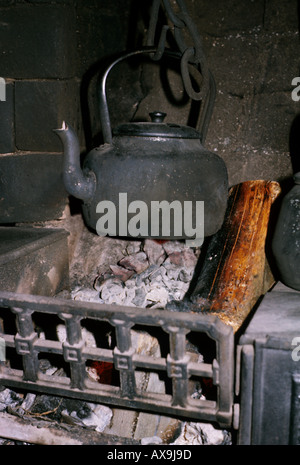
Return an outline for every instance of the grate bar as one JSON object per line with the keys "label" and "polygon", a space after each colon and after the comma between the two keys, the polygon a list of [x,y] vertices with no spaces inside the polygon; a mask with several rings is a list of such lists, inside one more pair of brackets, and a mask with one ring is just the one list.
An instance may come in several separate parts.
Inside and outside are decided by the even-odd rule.
{"label": "grate bar", "polygon": [[[15,335],[1,334],[6,344],[22,356],[23,370],[16,370],[0,363],[0,385],[15,387],[57,395],[61,395],[128,408],[140,409],[202,420],[216,421],[222,426],[230,426],[232,421],[233,399],[233,333],[232,328],[222,323],[216,316],[175,312],[159,309],[154,310],[113,305],[109,305],[39,296],[0,292],[0,306],[15,314],[17,330]],[[156,357],[138,354],[132,343],[131,333],[134,325],[147,332],[148,327],[158,327],[168,334],[169,342],[169,352],[164,356]],[[88,346],[83,337],[81,321],[87,318],[110,324],[115,328],[116,346],[111,349]],[[34,326],[32,318],[33,313],[55,314],[64,322],[66,330],[66,340],[62,342],[39,338]],[[187,348],[187,337],[190,332],[204,334],[214,340],[216,345],[216,358],[212,364],[192,361]],[[172,380],[172,392],[165,394],[141,391],[136,385],[136,368],[153,371],[161,371]],[[109,386],[89,380],[86,371],[86,360],[94,360],[111,362],[119,373],[120,386]],[[70,377],[46,376],[39,371],[39,361],[38,357],[40,353],[52,353],[61,355],[70,368]],[[212,378],[218,392],[216,401],[193,399],[189,396],[189,381],[192,376]]]}
{"label": "grate bar", "polygon": [[136,387],[134,369],[133,359],[134,351],[131,346],[131,335],[130,330],[133,324],[120,320],[111,320],[116,329],[116,333],[117,347],[113,350],[114,362],[115,367],[119,372],[120,377],[121,393],[121,397],[127,397],[131,399],[135,397],[136,393]]}
{"label": "grate bar", "polygon": [[64,360],[69,363],[71,376],[71,387],[79,389],[84,391],[85,383],[86,372],[85,365],[85,361],[82,352],[85,344],[82,338],[82,334],[80,322],[81,318],[77,315],[71,315],[67,313],[62,313],[58,315],[65,322],[66,330],[67,341],[63,343],[63,350]]}
{"label": "grate bar", "polygon": [[168,326],[164,328],[169,333],[170,343],[170,353],[167,357],[167,372],[169,377],[172,378],[173,394],[172,405],[179,405],[184,407],[187,403],[188,391],[188,365],[190,358],[186,353],[186,335],[189,331],[183,327],[183,329],[171,326]]}
{"label": "grate bar", "polygon": [[16,352],[23,357],[24,379],[26,380],[35,381],[37,380],[38,358],[38,354],[34,347],[34,343],[38,336],[34,330],[33,322],[31,316],[33,312],[26,308],[23,309],[14,307],[10,309],[14,312],[16,316],[16,324],[18,331],[15,338],[15,344]]}

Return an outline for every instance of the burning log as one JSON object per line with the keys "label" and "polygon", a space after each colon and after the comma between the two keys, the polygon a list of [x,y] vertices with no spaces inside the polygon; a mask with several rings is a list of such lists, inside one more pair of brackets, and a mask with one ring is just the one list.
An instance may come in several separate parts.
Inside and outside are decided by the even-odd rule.
{"label": "burning log", "polygon": [[271,182],[258,180],[244,182],[231,188],[224,224],[217,234],[213,236],[209,244],[196,285],[190,297],[192,302],[192,311],[205,312],[218,315],[223,322],[232,326],[234,331],[238,330],[261,296],[270,289],[274,282],[273,276],[269,269],[265,251],[265,245],[271,206],[281,191],[278,182]]}

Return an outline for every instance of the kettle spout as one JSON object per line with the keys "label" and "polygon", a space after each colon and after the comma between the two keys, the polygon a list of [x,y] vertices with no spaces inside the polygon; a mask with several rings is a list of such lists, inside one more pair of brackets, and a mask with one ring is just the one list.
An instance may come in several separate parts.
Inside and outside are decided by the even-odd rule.
{"label": "kettle spout", "polygon": [[54,131],[60,138],[62,142],[64,150],[64,159],[63,178],[65,187],[68,193],[75,197],[85,201],[91,200],[94,195],[96,187],[96,181],[95,174],[91,171],[86,174],[82,171],[80,164],[80,148],[78,138],[73,128],[64,121],[61,129],[55,129]]}

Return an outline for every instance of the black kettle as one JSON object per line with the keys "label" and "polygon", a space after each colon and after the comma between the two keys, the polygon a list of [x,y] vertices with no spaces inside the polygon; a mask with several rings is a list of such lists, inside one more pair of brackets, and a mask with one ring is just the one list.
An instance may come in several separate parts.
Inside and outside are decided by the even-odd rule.
{"label": "black kettle", "polygon": [[283,199],[272,242],[272,248],[278,270],[280,274],[281,281],[288,286],[296,290],[300,291],[300,172],[294,175],[295,184]]}
{"label": "black kettle", "polygon": [[153,50],[143,49],[123,54],[112,62],[103,74],[100,90],[100,114],[104,143],[86,155],[82,169],[80,164],[79,141],[74,131],[68,123],[63,123],[62,128],[55,131],[63,142],[65,163],[64,168],[64,183],[67,190],[71,195],[83,200],[83,214],[87,225],[100,235],[135,237],[150,237],[158,239],[177,239],[196,240],[195,245],[201,245],[204,236],[214,235],[222,225],[227,204],[228,190],[228,178],[225,163],[216,153],[211,153],[202,146],[201,135],[195,128],[164,122],[165,113],[157,110],[150,114],[151,122],[132,122],[123,124],[111,130],[110,121],[105,89],[107,76],[113,66],[124,59],[137,54],[153,52]]}

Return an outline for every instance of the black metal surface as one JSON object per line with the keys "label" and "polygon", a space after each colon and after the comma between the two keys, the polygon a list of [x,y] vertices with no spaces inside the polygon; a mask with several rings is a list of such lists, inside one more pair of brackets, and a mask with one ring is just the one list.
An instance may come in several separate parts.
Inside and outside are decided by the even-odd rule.
{"label": "black metal surface", "polygon": [[[156,48],[150,47],[145,47],[139,50],[127,51],[122,53],[116,57],[108,64],[106,69],[102,74],[99,86],[99,111],[104,143],[111,144],[113,141],[111,125],[106,93],[106,84],[109,74],[114,66],[115,66],[124,60],[137,55],[150,55],[156,52]],[[207,128],[208,126],[215,98],[215,87],[212,75],[209,73],[208,89],[202,97],[203,101],[203,106],[201,109],[201,125],[198,131],[198,137],[204,142],[203,131],[203,127]],[[167,57],[171,57],[178,60],[182,58],[180,53],[169,49],[165,49],[163,54]],[[190,128],[182,128],[180,132],[178,131],[179,125],[176,132],[181,133],[181,137],[184,137],[185,132],[189,138],[189,131],[193,131],[193,139],[197,133],[196,129]],[[155,132],[155,130],[151,129],[151,124],[149,123],[148,131]],[[155,121],[152,126],[156,128]]]}
{"label": "black metal surface", "polygon": [[[191,17],[183,0],[176,0],[172,6],[169,0],[154,0],[152,6],[150,21],[147,36],[147,46],[154,47],[156,36],[159,37],[157,45],[157,49],[151,57],[154,61],[160,60],[166,52],[166,43],[167,35],[173,31],[173,42],[175,42],[180,52],[181,68],[182,81],[186,92],[191,99],[197,101],[201,101],[201,112],[198,124],[198,129],[201,135],[201,140],[204,145],[212,114],[216,95],[216,87],[214,78],[208,67],[203,48],[203,42],[196,25]],[[201,76],[201,85],[199,90],[194,88],[191,80],[190,67],[191,63]],[[157,31],[160,20],[159,16],[161,9],[164,10],[164,18],[161,20],[169,22],[163,25],[159,34],[157,36]],[[169,23],[174,25],[172,30]],[[189,44],[185,41],[189,37]]]}
{"label": "black metal surface", "polygon": [[272,244],[273,251],[281,279],[287,286],[300,291],[300,172],[294,176],[295,185],[285,197],[284,197],[276,226]]}
{"label": "black metal surface", "polygon": [[[184,0],[176,0],[176,12],[173,8],[169,0],[154,0],[152,6],[150,22],[147,37],[147,45],[150,46],[154,45],[157,28],[159,21],[159,15],[160,5],[164,8],[167,18],[174,25],[174,39],[181,53],[181,67],[182,77],[185,89],[190,98],[194,100],[201,100],[205,98],[209,89],[210,81],[210,76],[205,55],[203,50],[202,39],[198,32],[196,25],[190,15],[185,4]],[[192,63],[198,67],[201,72],[203,80],[201,89],[197,92],[193,87],[188,67],[188,63]],[[159,60],[165,51],[166,37],[170,28],[167,24],[162,27],[158,43],[157,50],[152,59]],[[190,35],[191,41],[187,44],[186,39],[186,35]]]}
{"label": "black metal surface", "polygon": [[[233,333],[231,328],[223,324],[217,317],[207,316],[203,317],[159,310],[151,310],[128,307],[64,300],[56,298],[22,295],[0,291],[0,306],[16,314],[17,334],[1,334],[5,341],[6,347],[14,349],[22,359],[22,369],[14,369],[0,364],[0,384],[7,386],[42,392],[50,394],[61,395],[123,407],[146,410],[201,420],[217,421],[221,426],[230,426],[232,421],[233,397]],[[168,353],[156,358],[149,355],[139,355],[131,343],[131,330],[135,324],[145,332],[149,328],[161,328],[168,335],[169,343]],[[95,348],[86,345],[82,337],[81,320],[88,318],[109,323],[115,328],[116,338],[116,346],[111,350],[99,347]],[[39,338],[33,323],[32,315],[38,313],[56,315],[63,321],[66,327],[67,340],[63,343],[58,341]],[[210,337],[216,344],[216,357],[212,363],[192,362],[186,347],[186,337],[191,332],[201,339],[201,334]],[[137,388],[135,380],[135,372],[138,368],[163,373],[170,379],[172,386],[171,393],[159,394],[152,392],[144,392]],[[87,360],[94,360],[112,362],[120,377],[120,386],[109,386],[87,380],[86,365]],[[39,353],[60,355],[70,367],[70,377],[48,376],[40,373],[39,368]],[[218,391],[217,400],[191,399],[188,390],[188,381],[191,376],[198,378],[205,377],[211,378]]]}
{"label": "black metal surface", "polygon": [[[228,195],[227,174],[225,165],[218,156],[205,150],[198,139],[169,139],[134,137],[116,137],[113,146],[105,145],[92,151],[86,158],[84,166],[89,169],[98,173],[98,181],[95,196],[90,202],[83,205],[83,212],[91,228],[96,229],[96,224],[100,216],[97,212],[97,205],[100,200],[110,200],[119,210],[119,193],[127,193],[128,205],[137,200],[146,203],[149,216],[147,237],[166,239],[189,239],[183,230],[181,236],[176,236],[174,224],[170,221],[170,235],[151,236],[151,212],[152,202],[168,201],[170,205],[176,199],[183,207],[186,200],[192,202],[192,219],[196,218],[196,201],[204,201],[204,236],[210,236],[217,232],[222,225],[226,208]],[[119,215],[117,221],[117,231],[119,231]],[[105,184],[101,179],[110,181]]]}
{"label": "black metal surface", "polygon": [[197,130],[193,128],[187,126],[183,126],[170,123],[156,123],[158,124],[151,123],[141,122],[139,123],[126,123],[116,127],[113,131],[113,136],[123,136],[148,137],[152,137],[184,139],[201,139],[201,136]]}
{"label": "black metal surface", "polygon": [[240,410],[238,422],[235,429],[239,429],[239,444],[251,444],[251,430],[252,422],[251,424],[253,401],[253,376],[254,354],[254,350],[253,346],[249,344],[249,345],[238,346],[237,372],[239,376],[237,380],[238,385],[237,388],[237,395],[240,394]]}
{"label": "black metal surface", "polygon": [[[111,201],[118,210],[119,204],[119,193],[126,193],[128,198],[128,204],[135,201],[145,202],[149,215],[151,211],[151,203],[155,201],[160,202],[165,201],[170,204],[174,201],[179,201],[183,207],[185,201],[192,202],[193,212],[191,217],[195,220],[196,202],[204,201],[204,236],[210,236],[217,232],[222,225],[227,204],[228,192],[228,183],[226,166],[221,158],[216,154],[205,150],[198,139],[184,139],[148,137],[135,137],[127,136],[115,137],[113,145],[106,144],[91,151],[84,160],[84,171],[90,175],[86,177],[81,170],[74,170],[74,160],[78,151],[78,142],[75,133],[68,126],[68,139],[72,137],[73,142],[65,147],[66,166],[70,166],[65,172],[65,183],[71,194],[79,198],[84,197],[83,212],[87,225],[95,231],[97,222],[100,217],[96,207],[100,201]],[[191,239],[183,232],[179,236],[174,232],[175,226],[171,221],[171,232],[165,236],[151,234],[151,217],[149,217],[147,234],[139,237],[151,237],[165,239]],[[117,225],[116,236],[122,236]],[[95,172],[96,184],[93,182]],[[86,189],[86,183],[91,189]],[[91,194],[95,187],[95,194]],[[126,237],[131,237],[129,232]]]}
{"label": "black metal surface", "polygon": [[[126,124],[116,130],[116,137],[112,136],[109,112],[106,96],[106,80],[111,69],[122,60],[136,55],[155,52],[154,48],[145,48],[137,51],[123,53],[110,63],[103,74],[100,85],[100,117],[104,142],[102,146],[91,151],[85,158],[83,172],[79,163],[79,142],[73,129],[68,125],[63,125],[62,129],[56,131],[63,143],[65,159],[64,180],[67,192],[84,201],[83,212],[87,225],[95,231],[98,218],[97,206],[100,201],[110,201],[118,208],[118,193],[127,193],[129,201],[145,201],[149,212],[153,201],[180,202],[182,206],[185,201],[193,202],[194,211],[198,202],[204,202],[205,208],[204,236],[209,236],[217,232],[223,222],[228,196],[228,179],[226,165],[218,155],[205,149],[201,142],[204,136],[195,129],[182,126],[155,122]],[[151,234],[151,216],[147,233],[137,237],[153,237],[163,239],[191,239],[184,233],[176,235],[173,228],[167,236]],[[166,50],[165,53],[178,58],[178,53]],[[207,126],[207,119],[205,115],[199,119]],[[205,114],[210,106],[204,103],[203,109]],[[207,99],[213,98],[213,92]],[[123,236],[117,231],[116,236]],[[132,237],[129,232],[126,237]]]}
{"label": "black metal surface", "polygon": [[292,382],[291,405],[291,417],[290,428],[289,443],[293,445],[300,445],[300,373],[294,373],[292,377]]}
{"label": "black metal surface", "polygon": [[299,387],[300,360],[293,358],[293,351],[298,349],[294,338],[300,338],[300,293],[281,287],[279,291],[273,290],[266,295],[258,308],[245,333],[240,339],[239,348],[242,352],[241,379],[240,391],[241,397],[239,433],[239,444],[265,445],[278,445],[299,444],[299,401],[298,397]]}
{"label": "black metal surface", "polygon": [[85,201],[88,201],[93,198],[96,188],[96,183],[95,174],[89,171],[85,173],[82,172],[80,162],[80,146],[74,131],[73,128],[67,125],[63,122],[62,128],[53,130],[60,138],[64,146],[65,152],[69,154],[69,156],[64,156],[63,177],[64,183],[67,190],[70,194]]}

